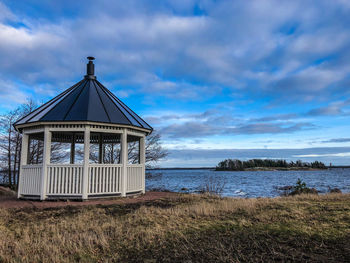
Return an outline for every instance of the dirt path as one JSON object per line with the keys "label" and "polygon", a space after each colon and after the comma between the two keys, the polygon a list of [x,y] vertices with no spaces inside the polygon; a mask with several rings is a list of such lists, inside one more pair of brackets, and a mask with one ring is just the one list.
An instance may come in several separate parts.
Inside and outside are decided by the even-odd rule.
{"label": "dirt path", "polygon": [[24,208],[28,207],[33,208],[50,208],[54,207],[75,206],[79,206],[96,205],[100,204],[104,205],[115,204],[123,204],[143,202],[150,201],[162,198],[170,197],[178,195],[176,193],[164,192],[146,192],[146,194],[141,196],[128,197],[126,198],[99,199],[84,201],[38,201],[20,200],[14,197],[0,197],[0,208]]}

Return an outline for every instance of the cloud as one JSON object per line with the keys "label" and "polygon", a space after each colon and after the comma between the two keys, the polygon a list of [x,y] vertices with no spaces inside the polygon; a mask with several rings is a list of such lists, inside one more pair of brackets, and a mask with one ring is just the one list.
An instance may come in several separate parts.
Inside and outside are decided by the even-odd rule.
{"label": "cloud", "polygon": [[292,133],[298,131],[316,128],[310,123],[262,123],[244,124],[233,126],[222,126],[215,123],[206,123],[196,122],[187,122],[179,124],[172,124],[168,126],[164,127],[160,129],[160,133],[167,138],[179,139],[182,138],[194,138],[210,136],[221,135],[244,135],[251,134],[249,135],[258,134],[275,134]]}
{"label": "cloud", "polygon": [[0,22],[11,20],[13,21],[18,19],[17,18],[6,5],[0,2]]}
{"label": "cloud", "polygon": [[329,106],[327,107],[322,107],[310,110],[307,114],[307,115],[314,116],[323,116],[328,115],[330,116],[335,115],[339,115],[343,113],[343,112],[339,107],[335,106]]}
{"label": "cloud", "polygon": [[350,142],[350,138],[333,138],[335,139],[331,139],[322,141],[322,143],[339,143]]}
{"label": "cloud", "polygon": [[165,97],[184,100],[202,100],[206,98],[202,96],[198,96],[198,94],[203,93],[207,95],[205,96],[211,97],[216,92],[220,91],[219,87],[208,86],[202,85],[196,85],[189,83],[181,81],[172,81],[160,80],[157,76],[155,80],[150,82],[149,85],[142,90],[145,93],[153,93],[160,94]]}
{"label": "cloud", "polygon": [[305,121],[298,121],[304,115],[295,113],[285,114],[280,114],[265,116],[257,118],[245,118],[237,114],[226,106],[218,105],[203,112],[193,113],[167,113],[162,116],[162,112],[153,113],[151,116],[146,116],[146,120],[150,123],[167,139],[176,139],[209,137],[223,135],[227,136],[234,135],[250,135],[289,134],[297,132],[315,129],[318,126],[313,123]]}
{"label": "cloud", "polygon": [[306,113],[306,115],[313,116],[328,116],[341,115],[345,114],[344,110],[343,110],[346,106],[350,105],[350,101],[348,98],[348,100],[336,102],[334,102],[324,107],[321,107],[313,109]]}
{"label": "cloud", "polygon": [[258,117],[260,118],[245,118],[237,114],[226,106],[221,105],[209,109],[205,111],[196,113],[185,113],[181,114],[175,113],[169,113],[162,115],[161,111],[150,116],[146,116],[146,120],[154,126],[164,137],[169,139],[196,138],[223,135],[227,136],[234,135],[251,135],[288,134],[315,129],[318,126],[313,123],[305,121],[298,121],[298,119],[304,118],[302,114],[291,113],[289,114],[280,114]]}
{"label": "cloud", "polygon": [[253,118],[249,121],[256,122],[268,122],[272,121],[289,120],[299,118],[298,114],[292,113],[288,113],[290,114],[279,114],[271,116],[267,116],[258,118]]}
{"label": "cloud", "polygon": [[308,154],[294,155],[291,157],[302,158],[307,158],[324,157],[350,157],[350,152],[341,152],[343,153],[327,154]]}
{"label": "cloud", "polygon": [[63,75],[69,75],[70,69],[63,63],[57,63],[57,57],[61,56],[56,52],[67,46],[65,44],[66,41],[64,36],[57,34],[57,26],[49,26],[41,28],[37,30],[33,30],[23,27],[18,28],[4,24],[0,24],[0,39],[2,40],[0,43],[0,54],[3,59],[0,62],[1,73],[2,77],[12,78],[16,78],[21,81],[27,82],[28,84],[39,83],[44,80],[57,79]]}
{"label": "cloud", "polygon": [[[300,99],[304,101],[331,95],[332,86],[344,80],[350,73],[350,62],[343,61],[343,65],[336,67],[337,59],[314,64],[318,59],[330,56],[343,57],[348,49],[350,41],[348,30],[346,5],[339,1],[330,6],[326,1],[320,1],[317,6],[299,1],[271,1],[234,2],[192,1],[188,3],[173,1],[155,4],[151,2],[119,1],[112,2],[104,1],[89,1],[61,4],[40,4],[46,14],[51,13],[52,18],[42,13],[44,20],[29,16],[21,16],[20,22],[25,26],[13,26],[8,23],[2,23],[0,27],[1,44],[0,53],[6,63],[0,63],[0,71],[33,83],[40,81],[58,81],[62,78],[72,78],[75,72],[81,72],[82,57],[92,53],[98,58],[98,71],[109,77],[116,74],[115,79],[124,84],[133,85],[142,92],[151,92],[156,95],[189,100],[205,93],[209,98],[223,92],[223,86],[233,91],[244,90],[250,96],[262,96],[275,97],[296,101]],[[21,8],[15,8],[13,12],[2,4],[2,19],[17,21],[17,17],[13,14]],[[62,18],[61,11],[77,9],[73,15]],[[197,14],[193,13],[194,8],[198,9]]]}
{"label": "cloud", "polygon": [[0,79],[0,102],[1,106],[0,109],[4,110],[12,110],[15,103],[19,104],[23,103],[27,100],[26,99],[30,97],[30,93],[27,91],[28,87],[26,87],[17,83],[10,81],[5,81]]}
{"label": "cloud", "polygon": [[236,134],[270,134],[287,133],[291,133],[302,130],[315,128],[313,127],[315,126],[310,123],[300,123],[284,124],[278,123],[280,124],[262,123],[256,123],[258,124],[254,124],[242,125],[242,126],[231,129],[232,132]]}

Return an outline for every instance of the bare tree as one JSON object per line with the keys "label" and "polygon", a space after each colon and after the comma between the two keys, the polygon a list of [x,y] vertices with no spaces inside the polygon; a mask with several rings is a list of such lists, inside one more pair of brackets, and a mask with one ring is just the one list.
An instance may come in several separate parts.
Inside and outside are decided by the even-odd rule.
{"label": "bare tree", "polygon": [[166,149],[162,147],[161,142],[161,138],[160,134],[155,131],[153,131],[153,133],[147,137],[146,144],[146,164],[147,168],[149,168],[155,165],[159,160],[164,159],[167,157],[169,153]]}
{"label": "bare tree", "polygon": [[[41,139],[34,139],[34,138],[29,140],[28,159],[28,164],[38,164],[42,163],[43,157],[43,138]],[[67,160],[69,160],[70,153],[67,150],[67,148],[70,149],[70,147],[67,147],[67,143],[57,142],[51,142],[51,149],[50,162],[53,163],[63,163]]]}
{"label": "bare tree", "polygon": [[18,115],[17,110],[16,111],[12,111],[7,113],[7,114],[1,116],[0,122],[1,132],[0,147],[3,155],[6,156],[4,161],[5,161],[3,168],[3,173],[6,172],[7,174],[7,178],[9,185],[13,184],[12,166],[13,140],[13,135],[14,131],[13,124],[16,120]]}
{"label": "bare tree", "polygon": [[7,183],[11,186],[15,186],[18,184],[19,172],[20,161],[21,143],[21,134],[14,129],[13,124],[20,118],[34,110],[37,107],[33,100],[28,100],[26,103],[21,105],[14,110],[0,116],[0,149],[1,161],[0,165],[2,176],[6,175],[6,179]]}
{"label": "bare tree", "polygon": [[[146,167],[149,168],[153,166],[162,159],[166,158],[169,152],[161,146],[161,136],[157,132],[153,131],[153,133],[146,137],[145,153],[146,157]],[[103,149],[103,163],[120,163],[121,159],[121,152],[120,143],[110,143],[106,144],[103,144],[102,151]],[[139,142],[140,141],[136,140],[128,143],[128,157],[129,163],[134,164],[139,162]],[[100,162],[99,161],[98,150],[98,146],[94,145],[93,151],[90,151],[90,160],[96,163]],[[79,151],[78,154],[82,155],[84,153]]]}

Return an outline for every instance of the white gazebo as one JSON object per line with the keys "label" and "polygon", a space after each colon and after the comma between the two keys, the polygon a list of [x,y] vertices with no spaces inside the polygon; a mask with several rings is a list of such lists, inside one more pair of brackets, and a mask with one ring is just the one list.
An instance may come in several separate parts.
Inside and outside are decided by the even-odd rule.
{"label": "white gazebo", "polygon": [[84,79],[18,121],[14,125],[17,130],[22,133],[22,145],[20,175],[18,191],[18,197],[28,199],[84,199],[113,196],[124,196],[145,192],[145,137],[152,132],[152,128],[142,119],[99,82],[94,75],[93,57],[88,57],[87,74]]}

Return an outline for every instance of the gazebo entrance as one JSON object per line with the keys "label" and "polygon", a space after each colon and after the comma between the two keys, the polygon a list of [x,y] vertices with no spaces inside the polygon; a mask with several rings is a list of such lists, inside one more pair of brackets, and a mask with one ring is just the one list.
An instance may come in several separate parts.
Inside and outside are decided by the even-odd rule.
{"label": "gazebo entrance", "polygon": [[[145,138],[153,129],[97,81],[91,70],[92,57],[88,65],[88,75],[80,82],[20,120],[15,125],[16,129],[22,132],[22,144],[20,176],[18,194],[18,198],[55,199],[87,199],[96,197],[119,196],[145,192]],[[97,98],[90,96],[97,94]]]}

